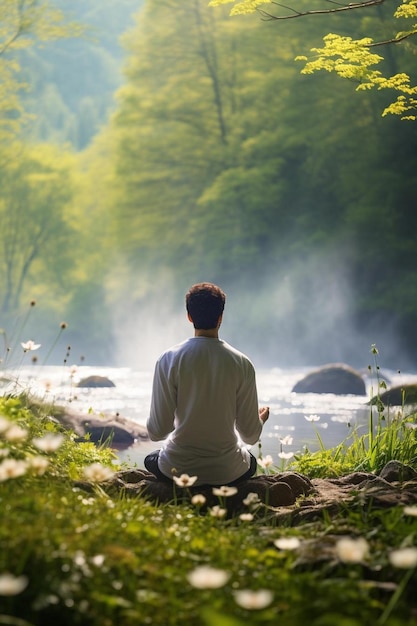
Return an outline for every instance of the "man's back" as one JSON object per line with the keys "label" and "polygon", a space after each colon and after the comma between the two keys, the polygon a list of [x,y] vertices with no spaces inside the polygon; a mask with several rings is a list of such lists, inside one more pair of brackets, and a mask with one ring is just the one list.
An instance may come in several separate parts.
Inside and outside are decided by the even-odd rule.
{"label": "man's back", "polygon": [[261,434],[261,424],[259,419],[254,367],[247,357],[218,338],[204,337],[193,337],[165,352],[156,364],[150,417],[148,421],[148,429],[151,439],[158,440],[170,436],[159,457],[160,470],[167,476],[171,476],[173,471],[197,475],[199,483],[222,484],[235,480],[248,468],[249,454],[239,447],[235,426],[245,444],[255,444]]}

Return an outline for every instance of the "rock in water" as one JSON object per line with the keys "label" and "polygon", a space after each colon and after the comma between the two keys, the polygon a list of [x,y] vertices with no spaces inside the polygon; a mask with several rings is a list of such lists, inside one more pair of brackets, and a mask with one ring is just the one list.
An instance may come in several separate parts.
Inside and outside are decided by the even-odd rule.
{"label": "rock in water", "polygon": [[292,391],[299,393],[331,393],[341,395],[366,395],[366,386],[363,378],[360,373],[349,366],[344,364],[330,364],[319,368],[311,372],[301,380],[294,385]]}
{"label": "rock in water", "polygon": [[384,405],[389,406],[417,405],[417,384],[408,384],[394,387],[393,387],[372,398],[371,404],[376,404],[378,398]]}
{"label": "rock in water", "polygon": [[80,380],[76,387],[85,388],[111,387],[115,387],[115,384],[111,380],[106,377],[96,375],[93,375]]}

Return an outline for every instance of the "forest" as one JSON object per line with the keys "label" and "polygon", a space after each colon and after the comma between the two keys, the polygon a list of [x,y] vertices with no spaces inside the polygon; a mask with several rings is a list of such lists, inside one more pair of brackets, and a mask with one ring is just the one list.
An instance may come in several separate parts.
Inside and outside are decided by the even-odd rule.
{"label": "forest", "polygon": [[[366,8],[277,20],[267,10],[280,4],[194,0],[110,0],[36,1],[0,0],[0,213],[1,331],[6,345],[24,323],[25,338],[40,342],[46,353],[64,320],[67,326],[51,356],[50,364],[61,362],[70,346],[72,360],[93,364],[147,367],[168,344],[183,340],[190,331],[185,318],[184,293],[193,282],[216,281],[228,294],[222,337],[248,353],[259,365],[285,367],[341,361],[366,368],[371,344],[378,344],[382,364],[399,370],[417,366],[417,260],[416,233],[417,129],[414,116],[388,109],[395,98],[390,88],[366,88],[370,71],[362,57],[355,61],[355,72],[337,73],[324,64],[303,72],[328,34],[383,43],[371,49],[379,56],[373,60],[383,75],[409,77],[411,86],[416,82],[414,30],[417,15],[416,0],[372,3]],[[310,11],[311,0],[295,0],[289,5],[300,11]],[[250,3],[266,10],[248,12],[230,10]],[[393,15],[403,4],[410,8],[410,14]]]}

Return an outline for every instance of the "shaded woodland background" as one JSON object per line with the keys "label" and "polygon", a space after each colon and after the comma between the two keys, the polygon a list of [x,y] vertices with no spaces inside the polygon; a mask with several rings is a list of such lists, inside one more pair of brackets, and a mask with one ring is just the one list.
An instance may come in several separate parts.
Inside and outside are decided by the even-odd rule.
{"label": "shaded woodland background", "polygon": [[[417,366],[417,258],[416,234],[417,123],[380,115],[390,96],[383,92],[355,92],[355,86],[328,74],[304,76],[294,58],[318,44],[328,31],[357,37],[371,30],[388,38],[392,32],[391,11],[383,6],[375,12],[277,22],[262,22],[257,15],[231,19],[228,9],[209,9],[207,0],[75,0],[56,3],[68,16],[87,26],[82,35],[42,43],[34,38],[26,48],[9,48],[0,53],[1,63],[19,61],[19,67],[3,66],[3,91],[0,95],[0,270],[3,277],[0,297],[1,325],[11,338],[30,311],[22,340],[33,338],[47,351],[63,319],[69,324],[49,362],[61,362],[70,344],[72,362],[149,367],[162,349],[188,336],[191,330],[184,316],[184,293],[192,283],[207,280],[221,284],[228,296],[222,336],[250,355],[258,365],[284,367],[342,361],[366,368],[372,343],[379,347],[382,364],[398,370]],[[406,70],[415,81],[415,43],[390,48],[385,60],[391,71]]]}

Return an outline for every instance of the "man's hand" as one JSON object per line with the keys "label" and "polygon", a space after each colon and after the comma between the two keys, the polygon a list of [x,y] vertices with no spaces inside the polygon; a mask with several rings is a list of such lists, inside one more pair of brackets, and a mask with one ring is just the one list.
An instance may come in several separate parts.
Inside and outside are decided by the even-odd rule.
{"label": "man's hand", "polygon": [[259,409],[259,416],[260,420],[264,423],[268,420],[269,416],[269,407],[263,407]]}

